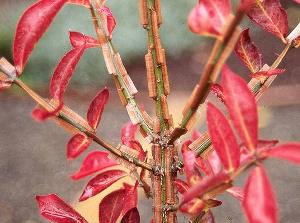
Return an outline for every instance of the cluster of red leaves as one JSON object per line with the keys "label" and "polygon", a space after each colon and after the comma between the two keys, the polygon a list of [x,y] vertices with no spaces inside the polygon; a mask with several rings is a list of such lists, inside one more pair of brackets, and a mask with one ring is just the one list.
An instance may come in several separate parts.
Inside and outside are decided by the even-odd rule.
{"label": "cluster of red leaves", "polygon": [[[276,141],[260,141],[258,138],[258,117],[255,99],[244,80],[232,72],[226,65],[223,70],[222,79],[222,92],[230,117],[231,123],[219,109],[211,103],[208,103],[207,116],[208,131],[211,138],[214,151],[206,159],[200,158],[196,158],[195,152],[188,149],[188,145],[193,141],[187,141],[182,147],[187,183],[178,179],[176,182],[179,192],[183,194],[181,202],[181,211],[193,215],[198,215],[202,212],[210,214],[209,209],[216,206],[221,205],[220,201],[214,199],[215,196],[221,192],[226,191],[241,201],[247,217],[250,223],[277,222],[277,210],[275,197],[261,161],[269,157],[284,159],[296,163],[300,164],[300,143],[289,143],[275,147]],[[232,182],[236,173],[241,169],[254,162],[259,163],[251,172],[243,190],[237,187],[232,187]],[[232,128],[231,122],[236,131],[243,146],[240,146]]]}
{"label": "cluster of red leaves", "polygon": [[[223,203],[214,197],[225,190],[241,201],[249,222],[254,223],[277,222],[277,208],[274,194],[262,164],[263,160],[270,157],[288,160],[300,164],[300,143],[292,143],[276,146],[274,141],[259,141],[258,136],[258,117],[255,99],[244,81],[225,66],[221,85],[215,84],[211,89],[226,106],[229,113],[231,123],[217,107],[209,102],[207,112],[207,123],[214,150],[206,159],[196,157],[195,153],[187,148],[195,138],[199,138],[199,134],[195,133],[191,140],[184,143],[182,148],[187,182],[177,179],[176,184],[179,192],[183,194],[180,205],[180,211],[193,215],[204,212],[206,222],[214,222],[210,209]],[[34,48],[64,5],[69,3],[91,8],[90,0],[39,0],[25,11],[18,23],[13,46],[13,57],[18,76],[22,73]],[[68,85],[75,70],[86,49],[101,46],[98,40],[78,32],[70,32],[70,41],[72,48],[60,61],[54,71],[50,84],[49,90],[53,107],[51,111],[38,107],[33,112],[33,117],[40,121],[55,115],[64,108],[63,98]],[[100,193],[117,181],[128,175],[123,170],[106,168],[120,166],[117,162],[109,158],[107,152],[95,151],[88,154],[84,160],[78,172],[72,175],[72,179],[77,180],[98,173],[89,181],[78,201],[83,201]],[[229,0],[200,0],[190,14],[188,20],[189,27],[195,34],[220,37],[225,26],[231,14],[231,4]],[[271,33],[285,42],[288,31],[287,15],[278,0],[241,0],[237,10],[243,10],[253,22],[266,31]],[[122,218],[121,222],[134,223],[140,222],[140,217],[137,208],[137,183],[133,186],[124,183],[123,187],[107,195],[99,205],[99,223],[113,223]],[[249,68],[252,77],[259,78],[263,76],[277,75],[283,73],[284,69],[270,69],[263,66],[262,55],[251,40],[248,28],[242,33],[235,50],[242,62]],[[45,196],[36,196],[41,214],[50,221],[59,223],[72,222],[87,223],[83,217],[56,195],[52,194]],[[90,104],[87,114],[87,122],[90,128],[95,132],[98,127],[105,106],[109,97],[109,91],[105,88],[97,94]],[[135,137],[138,127],[129,123],[122,128],[121,135],[122,144],[136,151],[140,160],[145,160],[147,155]],[[93,140],[80,132],[71,138],[67,146],[67,159],[75,159],[90,146]],[[234,174],[253,161],[258,163],[251,172],[243,189],[232,185]],[[104,7],[97,9],[100,16],[104,19],[108,37],[111,38],[116,22],[109,8]],[[12,85],[0,79],[0,89]],[[242,145],[236,136],[232,127],[236,130]]]}
{"label": "cluster of red leaves", "polygon": [[[231,4],[229,0],[217,0],[213,1],[207,0],[199,0],[198,4],[194,8],[191,12],[188,18],[188,24],[192,32],[200,35],[204,35],[217,37],[221,35],[224,27],[231,13]],[[266,31],[271,33],[279,38],[284,42],[286,42],[285,38],[288,32],[288,24],[287,15],[285,11],[280,4],[279,0],[264,0],[260,1],[250,0],[241,0],[237,10],[242,10],[246,12],[249,18],[259,26]]]}
{"label": "cluster of red leaves", "polygon": [[[13,54],[14,62],[18,75],[21,75],[35,46],[41,38],[63,6],[67,3],[76,4],[87,8],[91,8],[89,0],[40,0],[28,8],[21,17],[17,26],[13,47]],[[80,60],[86,49],[101,46],[98,40],[78,32],[70,32],[69,35],[72,48],[60,61],[55,69],[51,79],[49,90],[53,107],[52,112],[38,107],[32,113],[35,119],[41,121],[49,117],[54,116],[64,107],[63,100],[64,94]],[[79,171],[72,175],[72,179],[77,180],[91,175],[98,172],[101,172],[91,179],[88,183],[78,201],[83,201],[100,193],[117,181],[128,175],[126,172],[116,169],[110,170],[106,170],[107,168],[120,166],[117,162],[108,157],[108,152],[95,151],[88,154],[84,160]],[[122,222],[129,222],[133,223],[138,222],[140,218],[137,209],[137,184],[134,187],[124,183],[124,187],[111,193],[104,198],[99,205],[99,223],[112,223],[117,221],[122,216]],[[59,223],[66,222],[87,222],[83,217],[56,195],[52,194],[45,196],[37,196],[41,214],[50,221]],[[89,106],[87,114],[87,122],[91,129],[96,131],[109,96],[109,91],[105,88],[96,95]],[[76,158],[86,150],[93,140],[82,133],[78,133],[73,136],[68,143],[67,148],[67,158],[72,159]],[[139,151],[141,158],[145,159],[146,154],[139,143],[135,140],[136,126],[127,123],[122,132],[122,139],[123,143]],[[111,12],[108,7],[104,6],[97,11],[106,21],[108,35],[111,39],[116,22]]]}

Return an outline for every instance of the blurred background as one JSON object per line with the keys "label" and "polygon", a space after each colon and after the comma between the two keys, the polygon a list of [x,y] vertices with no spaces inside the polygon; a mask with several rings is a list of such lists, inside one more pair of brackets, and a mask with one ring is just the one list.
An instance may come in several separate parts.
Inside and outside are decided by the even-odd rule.
{"label": "blurred background", "polygon": [[[0,92],[0,223],[32,223],[45,222],[39,215],[33,195],[56,193],[69,202],[92,223],[97,223],[98,203],[105,193],[80,204],[76,202],[87,180],[75,182],[68,177],[78,169],[85,154],[75,161],[66,161],[65,146],[70,136],[50,121],[40,124],[33,121],[30,113],[35,104],[14,87],[7,91]],[[161,38],[167,53],[172,93],[169,99],[171,112],[177,112],[181,110],[196,81],[209,55],[214,40],[197,36],[191,33],[186,26],[186,19],[189,12],[195,4],[196,0],[174,1],[162,0],[164,22],[161,31]],[[300,50],[292,50],[287,56],[280,67],[288,71],[278,78],[259,102],[260,122],[260,135],[262,139],[277,139],[282,142],[291,141],[300,141]],[[60,59],[70,48],[68,37],[68,30],[77,31],[94,36],[90,15],[86,9],[76,6],[68,5],[63,8],[48,31],[36,47],[22,78],[26,83],[46,97],[48,93],[48,84],[53,70]],[[127,115],[120,103],[113,87],[113,83],[105,68],[102,56],[98,49],[91,49],[85,54],[67,91],[66,102],[72,108],[84,116],[89,102],[100,88],[107,86],[111,89],[111,98],[104,115],[98,133],[117,145],[122,124],[128,121]],[[153,113],[152,101],[147,96],[147,87],[144,60],[146,49],[146,33],[139,24],[137,0],[110,0],[108,3],[117,21],[117,26],[113,35],[114,44],[118,49],[131,76],[139,90],[138,101],[142,102],[148,111]],[[300,222],[300,169],[285,162],[267,161],[268,170],[276,192],[280,210],[280,222],[291,223]],[[23,10],[35,1],[0,0],[0,55],[12,61],[11,48],[16,24]],[[246,27],[250,26],[250,34],[263,53],[266,64],[271,64],[284,47],[275,37],[261,30],[245,19],[242,26]],[[224,205],[214,210],[218,222],[233,223],[245,222],[238,202],[227,196],[221,198]],[[290,30],[300,22],[300,8],[290,0],[283,0],[282,4],[288,13]],[[232,54],[228,63],[233,70],[249,81],[248,73],[236,56]],[[142,213],[142,222],[149,222],[151,215],[150,202],[142,201],[139,208]],[[205,132],[205,108],[201,108],[198,117],[198,129]],[[179,122],[180,114],[175,114],[175,123]],[[238,184],[243,185],[244,178],[240,178]],[[214,96],[209,99],[215,101]],[[92,149],[99,149],[93,145]]]}

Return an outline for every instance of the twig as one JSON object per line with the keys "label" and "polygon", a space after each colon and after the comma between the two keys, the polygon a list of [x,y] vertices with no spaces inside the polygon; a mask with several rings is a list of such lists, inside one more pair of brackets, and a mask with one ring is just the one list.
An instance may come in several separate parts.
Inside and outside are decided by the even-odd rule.
{"label": "twig", "polygon": [[151,124],[146,122],[144,115],[145,111],[142,111],[136,101],[134,95],[136,93],[131,90],[136,88],[135,87],[128,74],[123,64],[120,56],[106,32],[103,21],[96,9],[102,7],[96,3],[95,0],[91,0],[92,7],[90,10],[99,42],[105,44],[102,44],[102,50],[108,72],[112,75],[115,81],[118,93],[121,101],[124,106],[126,106],[129,116],[131,120],[134,124],[139,124],[143,132],[144,133],[151,137],[148,141],[152,141],[156,136],[153,131]]}
{"label": "twig", "polygon": [[[103,147],[110,152],[119,157],[142,168],[149,170],[147,171],[152,171],[152,166],[149,164],[127,154],[119,150],[115,147],[101,138],[97,136],[93,130],[86,124],[83,118],[73,111],[67,107],[68,113],[63,111],[66,109],[62,109],[57,115],[57,118],[68,124],[80,132],[85,134],[89,137],[95,142]],[[56,108],[49,102],[43,98],[33,90],[20,79],[15,76],[13,82],[18,86],[32,98],[40,106],[44,109],[48,111],[52,111]],[[68,114],[72,113],[80,122],[75,120]],[[5,69],[1,69],[9,78],[11,74],[7,74]],[[3,57],[0,62],[5,60]]]}
{"label": "twig", "polygon": [[154,124],[154,132],[160,134],[152,148],[152,153],[156,166],[161,169],[162,175],[158,176],[153,175],[152,177],[154,201],[154,221],[158,223],[164,222],[173,223],[176,221],[176,213],[162,209],[167,205],[173,205],[175,202],[174,177],[172,168],[174,160],[175,149],[174,146],[166,146],[166,142],[168,138],[170,126],[172,129],[172,117],[169,113],[169,110],[167,102],[167,96],[170,92],[169,80],[168,76],[165,51],[162,47],[159,32],[159,28],[162,22],[161,10],[160,5],[160,0],[139,0],[140,8],[140,18],[142,26],[147,30],[148,38],[148,52],[145,57],[147,72],[147,76],[149,92],[149,96],[155,101],[156,112],[156,116]]}
{"label": "twig", "polygon": [[242,10],[238,10],[236,15],[233,19],[229,19],[229,23],[225,28],[223,34],[221,38],[216,40],[215,44],[209,59],[206,64],[198,84],[195,87],[191,96],[184,109],[183,113],[183,117],[180,126],[176,128],[171,134],[170,143],[171,144],[177,139],[186,133],[192,124],[191,123],[196,112],[200,104],[204,103],[208,95],[211,85],[216,82],[222,67],[233,50],[241,32],[238,26],[244,16],[244,12]]}

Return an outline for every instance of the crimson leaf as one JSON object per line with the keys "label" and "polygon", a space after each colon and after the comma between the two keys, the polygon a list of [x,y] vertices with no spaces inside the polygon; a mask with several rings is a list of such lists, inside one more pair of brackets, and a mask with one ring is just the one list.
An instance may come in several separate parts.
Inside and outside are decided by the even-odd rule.
{"label": "crimson leaf", "polygon": [[126,172],[125,172],[121,170],[108,170],[108,171],[98,174],[98,175],[90,180],[84,190],[79,200],[79,201],[83,201],[88,199],[89,198],[98,194],[107,188],[120,179],[126,176],[127,175]]}
{"label": "crimson leaf", "polygon": [[15,66],[19,75],[23,72],[24,67],[25,67],[31,53],[37,43],[41,38],[48,28],[57,14],[63,6],[67,0],[40,0],[31,6],[24,12],[19,21],[17,25],[13,46],[13,57]]}
{"label": "crimson leaf", "polygon": [[242,203],[249,223],[278,223],[277,216],[277,207],[275,197],[273,192],[272,187],[268,179],[264,169],[262,166],[258,166],[253,170],[247,180],[244,190],[245,195],[243,203]]}
{"label": "crimson leaf", "polygon": [[41,196],[36,196],[36,199],[38,203],[41,215],[47,219],[53,222],[60,223],[87,223],[87,222],[82,216],[55,194],[49,194],[51,195]]}

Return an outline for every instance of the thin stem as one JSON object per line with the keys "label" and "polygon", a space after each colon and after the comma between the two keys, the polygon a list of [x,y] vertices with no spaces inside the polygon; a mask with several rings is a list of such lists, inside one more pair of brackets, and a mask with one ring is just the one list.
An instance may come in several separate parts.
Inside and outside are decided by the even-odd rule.
{"label": "thin stem", "polygon": [[160,5],[160,0],[139,0],[140,6],[141,23],[146,30],[148,38],[147,42],[148,48],[148,52],[145,57],[147,70],[147,76],[149,92],[149,97],[153,98],[155,103],[156,113],[154,128],[159,135],[152,147],[152,155],[153,155],[156,167],[161,169],[161,176],[153,176],[152,178],[154,202],[154,221],[157,223],[165,222],[172,223],[176,221],[176,213],[164,209],[163,207],[175,204],[174,176],[172,168],[174,160],[175,151],[175,147],[171,145],[167,147],[166,142],[169,134],[169,130],[172,125],[172,118],[169,112],[167,101],[167,95],[170,93],[165,51],[162,47],[159,31],[160,24],[162,19]]}
{"label": "thin stem", "polygon": [[[106,66],[110,74],[112,74],[116,83],[118,92],[122,103],[126,107],[130,117],[133,122],[137,122],[140,126],[143,131],[151,137],[150,141],[156,137],[152,129],[152,126],[146,121],[142,111],[140,107],[136,101],[131,89],[135,87],[131,80],[130,85],[125,79],[125,78],[129,79],[130,78],[126,71],[124,66],[121,60],[120,56],[106,32],[103,21],[97,10],[100,6],[96,5],[95,0],[91,1],[92,8],[90,9],[95,29],[99,42],[102,43],[102,51],[106,62]],[[122,73],[121,69],[125,69]]]}
{"label": "thin stem", "polygon": [[[113,154],[127,161],[147,170],[152,171],[152,169],[151,165],[145,162],[141,161],[136,158],[129,155],[119,150],[118,149],[99,137],[92,131],[87,128],[80,123],[74,121],[68,114],[63,112],[64,111],[60,111],[57,115],[57,119],[58,118],[62,120],[81,132],[85,134],[89,137],[93,139],[93,141],[100,145]],[[49,111],[53,110],[55,108],[51,104],[39,95],[28,86],[21,80],[19,78],[15,78],[14,83],[27,93],[29,96],[43,108]],[[74,112],[73,110],[68,111],[74,114],[81,119],[84,119]]]}
{"label": "thin stem", "polygon": [[[265,91],[273,82],[276,79],[277,75],[274,75],[270,77],[266,77],[261,80],[255,79],[257,78],[253,78],[249,81],[248,85],[251,90],[255,95],[256,97],[256,101],[257,99],[258,101]],[[191,145],[191,149],[195,150],[197,154],[197,156],[201,156],[204,153],[209,149],[211,145],[211,141],[209,136],[207,133],[197,140]],[[274,69],[278,67],[281,63],[287,54],[292,49],[290,44],[291,43],[287,44],[283,50],[273,63],[270,68],[270,69]],[[183,167],[182,162],[179,167]]]}
{"label": "thin stem", "polygon": [[204,103],[209,93],[211,85],[216,82],[222,67],[233,50],[241,32],[238,26],[244,16],[244,12],[238,9],[236,17],[229,19],[229,23],[225,27],[223,34],[221,38],[216,40],[215,44],[209,59],[205,66],[199,82],[195,87],[191,96],[185,107],[183,113],[183,117],[180,126],[178,127],[172,132],[170,142],[171,144],[177,139],[186,133],[193,123],[191,123],[197,110],[200,105]]}

